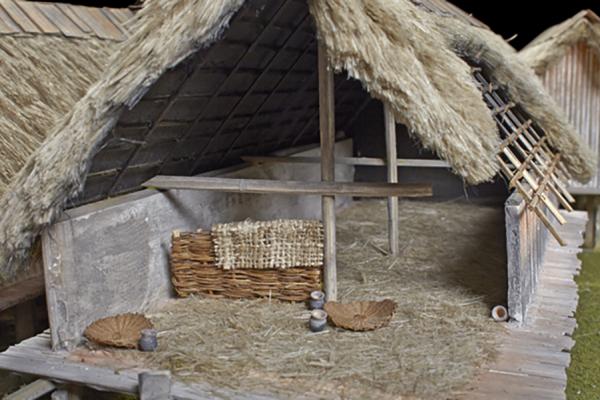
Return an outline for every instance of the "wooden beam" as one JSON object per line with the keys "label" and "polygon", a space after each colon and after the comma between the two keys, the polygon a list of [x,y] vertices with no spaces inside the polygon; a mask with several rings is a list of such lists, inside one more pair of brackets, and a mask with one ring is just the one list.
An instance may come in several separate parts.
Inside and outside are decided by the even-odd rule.
{"label": "wooden beam", "polygon": [[404,197],[432,197],[432,187],[428,184],[396,184],[372,182],[361,183],[357,182],[322,182],[286,181],[259,179],[248,179],[205,177],[157,176],[142,184],[143,186],[156,189],[203,190],[239,193],[301,195],[346,196],[367,197],[387,197],[391,196]]}
{"label": "wooden beam", "polygon": [[[321,156],[321,179],[323,183],[335,182],[335,114],[334,73],[328,64],[325,46],[319,42],[318,51],[319,113]],[[322,196],[322,217],[324,229],[324,290],[326,294],[327,301],[337,301],[337,295],[336,236],[335,196],[328,194]]]}
{"label": "wooden beam", "polygon": [[0,312],[24,302],[34,299],[44,294],[44,276],[40,274],[23,280],[6,287],[0,289],[2,294],[0,297]]}
{"label": "wooden beam", "polygon": [[[320,157],[292,156],[241,156],[242,160],[251,163],[257,164],[280,163],[292,163],[313,164],[320,163]],[[387,166],[386,160],[381,158],[363,157],[335,157],[335,164],[345,165],[360,166],[383,167]],[[451,168],[450,164],[446,161],[433,159],[396,159],[397,167],[415,167],[438,168]]]}
{"label": "wooden beam", "polygon": [[15,335],[17,342],[19,342],[35,335],[35,313],[36,309],[34,300],[28,300],[28,301],[21,303],[14,307],[15,329]]}
{"label": "wooden beam", "polygon": [[139,396],[140,400],[162,400],[171,398],[171,375],[169,371],[153,371],[149,372],[143,372],[138,375],[139,385]]}
{"label": "wooden beam", "polygon": [[37,399],[55,390],[56,386],[51,382],[43,379],[39,379],[35,381],[22,387],[18,390],[9,395],[2,398],[5,400],[32,400]]}
{"label": "wooden beam", "polygon": [[[387,173],[388,183],[398,183],[398,178],[396,131],[396,125],[395,118],[389,106],[386,102],[384,105],[384,114],[385,136],[387,160]],[[390,196],[388,199],[388,231],[390,251],[393,255],[399,254],[399,210],[398,197]]]}

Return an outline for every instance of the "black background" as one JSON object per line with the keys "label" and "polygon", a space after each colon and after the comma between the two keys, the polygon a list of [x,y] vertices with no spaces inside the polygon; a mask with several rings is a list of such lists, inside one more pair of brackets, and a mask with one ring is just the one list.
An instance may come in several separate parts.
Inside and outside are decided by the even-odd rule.
{"label": "black background", "polygon": [[[591,9],[600,15],[600,0],[556,0],[542,1],[520,0],[451,0],[453,3],[482,21],[489,26],[497,33],[507,39],[517,35],[510,43],[519,50],[548,27],[557,24],[574,15],[582,9]],[[66,3],[79,4],[92,6],[125,7],[134,4],[137,0],[95,0],[89,1],[79,0],[61,1]]]}
{"label": "black background", "polygon": [[515,48],[519,49],[525,46],[538,35],[550,26],[555,25],[574,15],[582,9],[590,9],[600,15],[600,1],[584,0],[551,0],[547,1],[515,0],[452,0],[450,1],[488,25],[494,31],[507,39],[516,34],[518,36],[510,42]]}

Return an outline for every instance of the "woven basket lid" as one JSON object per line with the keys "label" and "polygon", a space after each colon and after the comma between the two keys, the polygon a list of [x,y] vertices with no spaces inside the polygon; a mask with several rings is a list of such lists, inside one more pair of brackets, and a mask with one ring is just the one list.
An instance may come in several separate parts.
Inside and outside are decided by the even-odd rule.
{"label": "woven basket lid", "polygon": [[84,334],[88,339],[98,344],[133,349],[137,347],[143,329],[148,329],[153,328],[152,323],[144,315],[133,313],[127,313],[101,319],[96,321],[87,327]]}
{"label": "woven basket lid", "polygon": [[349,303],[345,304],[336,302],[327,302],[324,307],[334,325],[343,328],[356,331],[364,331],[373,330],[388,325],[395,311],[397,305],[394,301],[388,299],[381,301],[362,301]]}

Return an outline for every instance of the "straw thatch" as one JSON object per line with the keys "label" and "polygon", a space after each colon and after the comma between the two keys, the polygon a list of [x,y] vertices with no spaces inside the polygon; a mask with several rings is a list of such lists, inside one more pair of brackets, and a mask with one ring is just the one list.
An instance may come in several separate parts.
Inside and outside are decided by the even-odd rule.
{"label": "straw thatch", "polygon": [[2,81],[0,88],[0,196],[4,192],[7,186],[22,167],[29,156],[40,147],[50,130],[65,113],[83,96],[90,85],[98,79],[108,57],[115,50],[116,42],[94,38],[78,39],[44,35],[13,36],[4,35],[0,37],[0,74]]}
{"label": "straw thatch", "polygon": [[494,80],[504,89],[514,102],[523,106],[534,122],[543,129],[551,145],[561,153],[561,159],[573,178],[581,182],[588,182],[595,172],[596,156],[582,140],[561,109],[551,96],[547,93],[541,81],[527,65],[520,61],[516,51],[505,41],[499,36],[489,30],[476,27],[453,18],[441,18],[437,20],[439,29],[445,32],[444,37],[447,43],[463,58],[481,65],[490,71]]}
{"label": "straw thatch", "polygon": [[550,28],[545,31],[520,51],[519,56],[521,60],[535,70],[536,73],[540,74],[563,57],[568,49],[580,42],[584,42],[600,56],[600,17],[590,10],[582,10],[574,16],[561,23]]}
{"label": "straw thatch", "polygon": [[[415,5],[409,1],[309,0],[309,6],[316,21],[318,33],[334,66],[348,71],[350,76],[360,79],[372,96],[389,102],[399,120],[405,123],[426,146],[451,163],[455,171],[471,183],[490,180],[498,170],[494,156],[499,139],[492,117],[469,75],[469,67],[456,50],[473,48],[473,42],[501,61],[499,80],[507,82],[516,77],[518,86],[513,92],[551,137],[552,144],[565,153],[566,166],[577,177],[584,180],[591,175],[587,153],[581,150],[578,137],[572,133],[559,110],[544,93],[532,72],[514,60],[514,51],[499,38],[482,28],[465,24],[452,17],[437,15]],[[109,62],[110,66],[106,73],[50,132],[48,138],[12,181],[10,189],[0,200],[0,276],[13,276],[21,260],[42,228],[53,221],[68,200],[80,193],[91,160],[125,108],[131,108],[163,73],[200,49],[212,45],[225,29],[231,17],[243,4],[244,0],[156,0],[149,1],[141,11],[134,32]],[[566,131],[564,140],[560,137],[562,128]]]}

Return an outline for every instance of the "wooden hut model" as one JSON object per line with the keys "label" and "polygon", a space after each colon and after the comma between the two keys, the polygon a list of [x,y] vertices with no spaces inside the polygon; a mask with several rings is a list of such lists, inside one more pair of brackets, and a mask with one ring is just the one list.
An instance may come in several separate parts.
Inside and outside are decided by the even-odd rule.
{"label": "wooden hut model", "polygon": [[[404,185],[396,183],[395,121],[406,125],[413,136],[451,166],[469,184],[488,181],[500,172],[517,194],[511,213],[517,228],[509,232],[508,252],[514,255],[508,285],[516,294],[509,312],[520,321],[535,287],[539,246],[550,233],[562,241],[555,227],[566,222],[559,207],[569,209],[572,199],[562,183],[568,178],[586,182],[595,172],[592,155],[528,67],[519,61],[513,48],[478,21],[446,2],[418,0],[379,1],[297,0],[149,0],[128,27],[129,34],[106,61],[105,69],[81,78],[89,87],[84,95],[61,84],[58,90],[74,91],[58,96],[64,115],[39,125],[32,134],[27,122],[3,128],[2,138],[34,137],[18,166],[2,177],[4,185],[0,202],[0,277],[7,282],[25,271],[36,242],[40,239],[53,349],[69,351],[80,343],[84,328],[96,319],[121,312],[142,311],[171,295],[167,255],[172,232],[237,218],[322,217],[324,228],[324,288],[329,300],[336,300],[335,196],[389,197],[391,250],[397,250],[397,196],[428,196],[427,185]],[[339,140],[372,98],[385,103],[387,160],[357,159]],[[286,169],[282,163],[249,177],[236,172],[215,178],[210,172],[239,163],[241,156],[266,156],[275,151],[320,142],[322,151],[307,155],[320,161],[320,182],[309,182],[316,169]],[[0,367],[46,376],[123,391],[137,391],[137,382],[125,375],[101,376],[94,368],[73,375],[61,368],[44,368],[44,349],[33,364],[0,361]],[[389,183],[337,182],[352,179],[350,166],[364,162],[389,166]],[[10,13],[11,7],[37,7],[40,13],[49,5],[10,2],[0,8],[0,23],[20,23],[23,16]],[[322,208],[300,200],[291,195],[320,195]],[[263,197],[240,197],[245,193],[271,194],[266,201]],[[183,398],[191,392],[178,386],[178,396]],[[53,84],[59,79],[49,76],[43,82]],[[39,118],[33,110],[24,120]]]}

